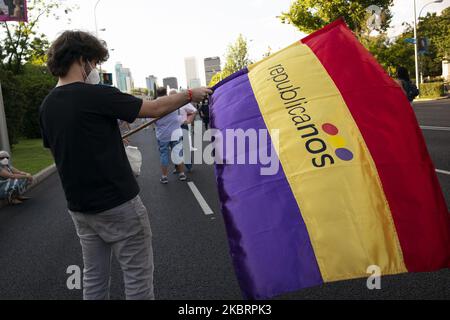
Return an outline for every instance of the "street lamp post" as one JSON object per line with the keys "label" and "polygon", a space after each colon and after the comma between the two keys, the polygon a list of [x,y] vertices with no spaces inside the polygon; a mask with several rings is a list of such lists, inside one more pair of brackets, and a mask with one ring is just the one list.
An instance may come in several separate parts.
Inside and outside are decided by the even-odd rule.
{"label": "street lamp post", "polygon": [[[98,39],[98,30],[97,17],[96,13],[97,7],[99,3],[102,0],[97,0],[97,1],[94,7],[94,14],[95,28],[96,36]],[[102,70],[101,63],[100,66],[100,70],[101,81],[99,81],[103,84]],[[101,29],[101,31],[105,31],[107,29]]]}
{"label": "street lamp post", "polygon": [[6,118],[4,110],[3,99],[2,95],[1,84],[0,85],[0,150],[6,150],[4,151],[10,152],[10,147],[8,134],[7,127]]}
{"label": "street lamp post", "polygon": [[97,0],[97,1],[94,8],[94,17],[95,25],[96,35],[98,38],[98,32],[97,17],[96,13],[97,7],[99,3],[102,0]]}
{"label": "street lamp post", "polygon": [[414,0],[414,27],[415,57],[415,65],[416,85],[418,89],[419,87],[419,66],[418,47],[417,26],[417,21],[418,17],[420,20],[420,16],[424,8],[429,5],[435,3],[441,3],[444,1],[442,0],[438,0],[432,1],[424,5],[420,11],[418,16],[417,17],[416,4],[416,0]]}
{"label": "street lamp post", "polygon": [[417,29],[417,25],[416,6],[416,0],[414,0],[414,39],[415,59],[415,73],[416,85],[418,89],[419,87],[419,75],[418,56],[418,48]]}

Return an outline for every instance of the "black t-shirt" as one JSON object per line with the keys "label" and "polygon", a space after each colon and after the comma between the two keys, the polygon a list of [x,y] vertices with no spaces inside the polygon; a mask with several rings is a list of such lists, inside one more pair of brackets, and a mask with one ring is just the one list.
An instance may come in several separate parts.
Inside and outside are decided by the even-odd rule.
{"label": "black t-shirt", "polygon": [[76,82],[70,84],[54,88],[45,99],[40,108],[40,123],[44,142],[44,146],[51,149],[62,183],[68,204],[68,208],[72,211],[87,213],[98,213],[118,206],[134,198],[139,192],[139,188],[130,166],[122,141],[117,119],[132,122],[136,119],[142,105],[142,100],[121,92],[116,88],[100,85],[94,85]]}

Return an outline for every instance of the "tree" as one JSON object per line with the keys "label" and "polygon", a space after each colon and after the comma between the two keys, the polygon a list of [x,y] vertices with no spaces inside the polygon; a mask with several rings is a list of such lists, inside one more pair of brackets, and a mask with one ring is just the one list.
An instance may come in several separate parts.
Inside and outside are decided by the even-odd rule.
{"label": "tree", "polygon": [[403,33],[399,36],[394,39],[389,44],[379,60],[381,61],[383,66],[387,66],[388,71],[392,74],[399,66],[403,66],[408,70],[411,77],[414,77],[415,63],[414,45],[405,40],[413,38],[413,30],[411,26],[407,25],[407,27]]}
{"label": "tree", "polygon": [[4,103],[6,118],[9,140],[11,144],[16,144],[23,128],[24,108],[26,104],[26,99],[24,93],[20,90],[21,84],[11,71],[7,70],[0,70],[0,80]]}
{"label": "tree", "polygon": [[22,126],[21,135],[27,138],[40,138],[41,136],[39,121],[39,107],[45,97],[56,84],[57,83],[57,79],[53,77],[45,66],[35,65],[28,63],[23,66],[24,70],[22,74],[16,76],[16,78],[20,83],[20,89],[26,99],[26,104],[23,106],[24,114],[22,122]]}
{"label": "tree", "polygon": [[134,95],[143,96],[147,96],[149,94],[149,90],[146,88],[136,88],[132,89],[132,91],[133,96]]}
{"label": "tree", "polygon": [[439,16],[435,13],[429,13],[424,17],[420,18],[418,25],[418,35],[421,37],[425,36],[429,38],[430,44],[436,52],[436,56],[440,59],[449,58],[450,56],[450,6],[449,8],[444,9]]}
{"label": "tree", "polygon": [[[427,51],[419,55],[419,61],[421,73],[426,77],[439,77],[442,73],[442,60],[450,56],[450,8],[446,8],[439,16],[433,12],[421,18],[418,25],[418,38],[428,38],[429,45]],[[414,49],[414,45],[405,40],[414,38],[413,27],[405,22],[405,28],[401,35],[392,40],[387,39],[386,35],[382,34],[377,37],[366,37],[360,40],[366,47],[377,59],[384,68],[392,74],[399,65],[407,68],[413,78],[415,73]],[[384,42],[378,39],[385,38]]]}
{"label": "tree", "polygon": [[213,87],[216,84],[220,82],[223,78],[223,72],[219,72],[215,74],[214,74],[211,79],[210,83],[208,85],[209,87]]}
{"label": "tree", "polygon": [[413,75],[414,68],[415,64],[414,59],[414,46],[406,41],[407,38],[413,38],[411,26],[407,25],[407,27],[403,33],[399,36],[394,38],[389,38],[385,32],[374,36],[362,36],[360,39],[361,42],[372,54],[382,66],[390,75],[394,75],[398,66],[403,66]]}
{"label": "tree", "polygon": [[209,86],[213,86],[221,80],[242,69],[243,69],[253,62],[249,58],[248,47],[247,40],[240,34],[234,44],[230,44],[227,49],[225,60],[226,62],[223,71],[214,75],[211,80]]}
{"label": "tree", "polygon": [[381,31],[385,31],[389,26],[392,16],[390,8],[393,4],[393,0],[329,0],[325,1],[321,0],[297,0],[292,3],[288,12],[283,13],[280,17],[283,23],[289,23],[294,25],[301,31],[307,33],[313,32],[321,28],[340,17],[344,17],[346,22],[349,26],[358,36],[364,34],[368,28],[367,23],[372,13],[367,9],[372,5],[378,6],[381,10],[381,25],[376,30]]}
{"label": "tree", "polygon": [[450,57],[450,7],[445,9],[444,9],[440,15],[433,13],[429,13],[424,17],[420,18],[418,25],[418,38],[427,38],[429,43],[428,49],[425,53],[421,54],[419,58],[422,74],[425,76],[430,76],[434,77],[442,75],[442,60]]}
{"label": "tree", "polygon": [[[342,16],[358,37],[360,41],[373,55],[389,74],[393,75],[399,65],[407,68],[413,77],[415,68],[414,53],[414,45],[405,40],[414,38],[412,25],[404,23],[405,29],[402,34],[394,38],[389,38],[386,32],[392,17],[390,9],[393,4],[393,0],[331,0],[327,1],[317,0],[296,0],[291,6],[288,12],[280,17],[283,22],[293,24],[301,31],[309,33],[321,28],[334,20]],[[419,38],[428,37],[430,45],[427,52],[420,56],[420,62],[421,70],[424,76],[437,76],[441,74],[441,61],[446,57],[450,57],[450,8],[446,8],[439,16],[434,13],[420,19],[418,27]],[[371,34],[368,24],[371,13],[366,10],[372,5],[376,5],[382,9],[382,15],[381,24],[376,35]]]}
{"label": "tree", "polygon": [[251,64],[251,60],[249,59],[248,48],[247,40],[240,34],[237,39],[235,43],[231,45],[229,45],[226,56],[226,63],[224,69],[224,73],[232,74],[246,67]]}

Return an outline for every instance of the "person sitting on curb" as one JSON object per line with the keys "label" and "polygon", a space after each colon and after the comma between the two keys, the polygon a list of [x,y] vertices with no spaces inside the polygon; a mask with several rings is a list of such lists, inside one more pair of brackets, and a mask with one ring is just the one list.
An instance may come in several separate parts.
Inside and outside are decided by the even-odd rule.
{"label": "person sitting on curb", "polygon": [[0,151],[0,199],[6,199],[9,204],[19,204],[23,202],[22,201],[30,199],[24,196],[23,195],[27,188],[31,183],[33,179],[31,174],[24,172],[18,170],[10,165],[10,156],[8,152],[4,151]]}

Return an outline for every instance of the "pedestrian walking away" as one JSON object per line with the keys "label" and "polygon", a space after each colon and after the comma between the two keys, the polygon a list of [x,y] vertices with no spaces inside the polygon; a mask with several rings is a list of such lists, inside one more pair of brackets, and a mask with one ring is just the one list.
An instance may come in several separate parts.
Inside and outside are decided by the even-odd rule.
{"label": "pedestrian walking away", "polygon": [[415,84],[412,83],[410,79],[409,74],[407,69],[403,67],[398,67],[397,70],[397,77],[396,82],[400,85],[408,99],[410,103],[419,95],[419,91]]}
{"label": "pedestrian walking away", "polygon": [[209,110],[209,100],[207,97],[206,99],[202,101],[199,105],[199,109],[200,117],[202,118],[205,128],[205,130],[208,130],[209,126],[210,117]]}

